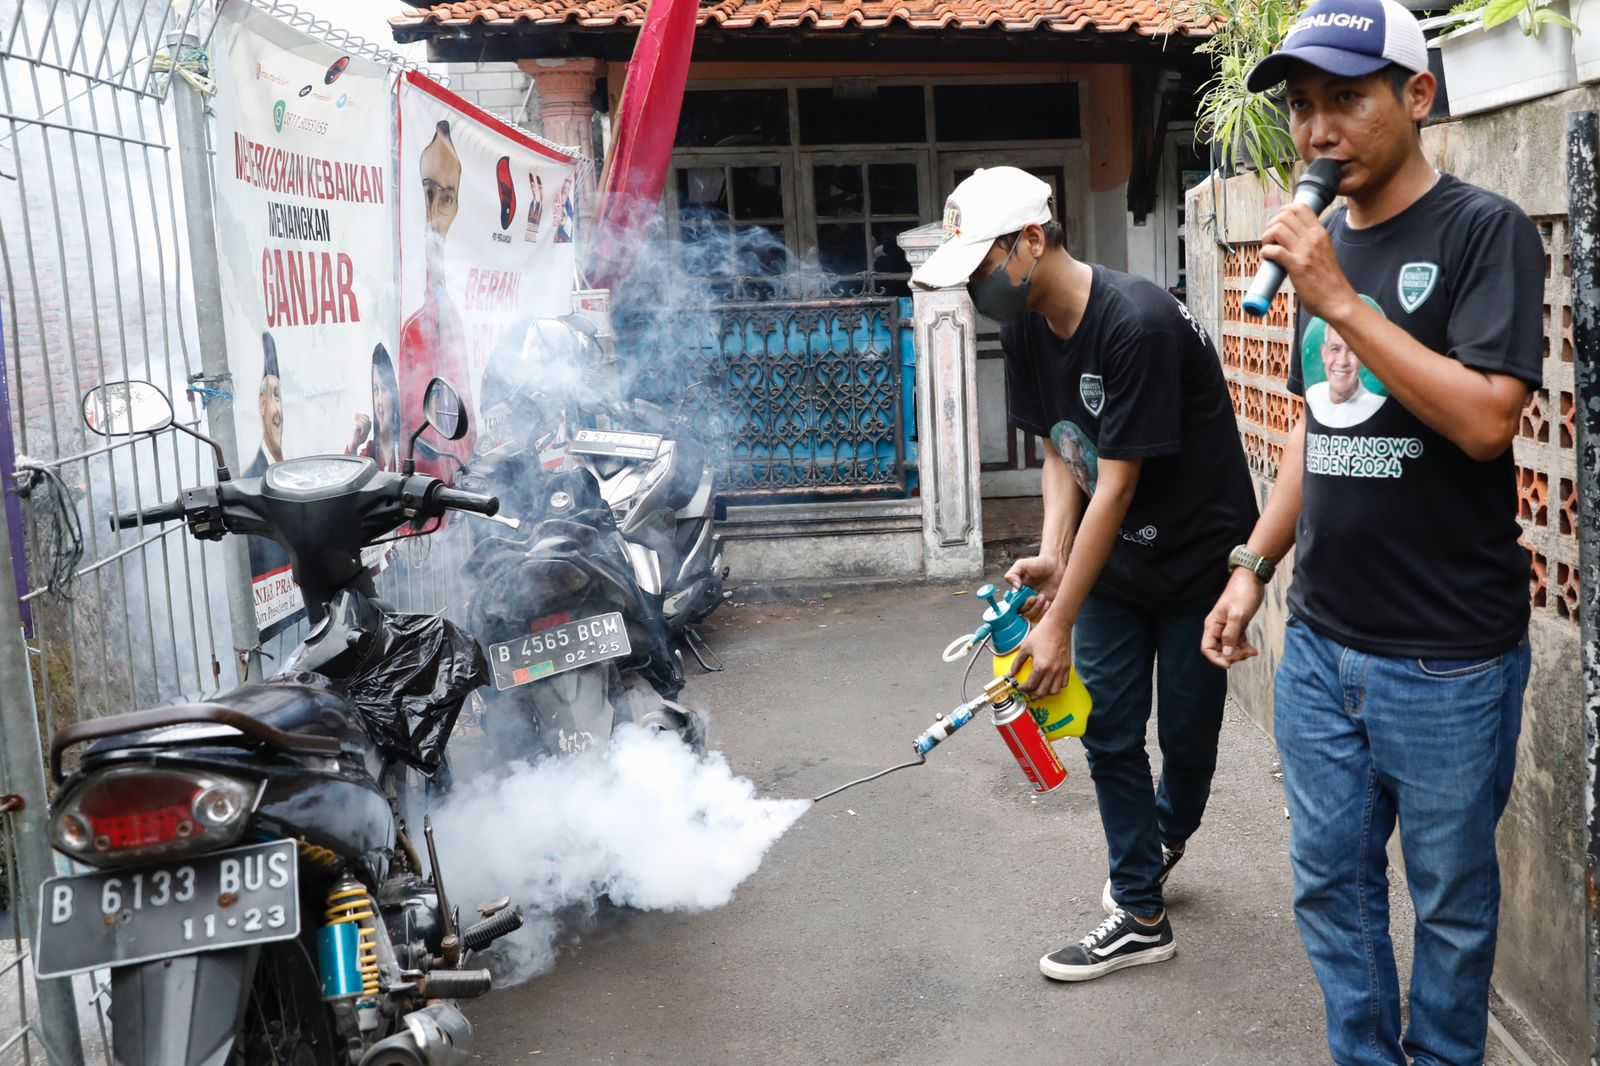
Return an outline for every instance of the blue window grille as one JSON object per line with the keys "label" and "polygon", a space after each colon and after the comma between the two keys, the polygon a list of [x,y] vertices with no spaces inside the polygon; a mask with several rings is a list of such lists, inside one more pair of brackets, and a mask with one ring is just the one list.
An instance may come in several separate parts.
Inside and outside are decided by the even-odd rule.
{"label": "blue window grille", "polygon": [[[778,502],[860,497],[898,497],[914,492],[915,360],[909,298],[777,300],[715,304],[678,318],[671,329],[654,322],[656,353],[664,342],[674,345],[676,359],[663,359],[698,384],[670,400],[692,406],[722,467],[723,497],[731,502]],[[635,367],[636,379],[648,386],[650,366]],[[638,353],[652,350],[635,342],[627,346]]]}

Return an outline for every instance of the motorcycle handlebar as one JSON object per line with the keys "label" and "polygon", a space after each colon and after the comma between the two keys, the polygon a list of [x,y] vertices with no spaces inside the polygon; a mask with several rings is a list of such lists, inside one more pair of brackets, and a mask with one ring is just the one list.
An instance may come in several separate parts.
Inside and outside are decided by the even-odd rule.
{"label": "motorcycle handlebar", "polygon": [[497,497],[484,495],[447,488],[439,488],[434,497],[434,502],[443,509],[451,509],[474,513],[489,517],[495,516],[499,512],[500,502]]}
{"label": "motorcycle handlebar", "polygon": [[183,519],[186,514],[182,497],[166,504],[147,509],[130,511],[110,516],[110,525],[113,530],[124,530],[138,527],[141,523],[147,525],[164,523]]}
{"label": "motorcycle handlebar", "polygon": [[[436,516],[447,510],[457,510],[492,517],[498,513],[501,504],[497,497],[448,488],[433,479],[411,479],[396,475],[388,475],[394,477],[396,489],[417,495],[421,500],[419,511]],[[144,509],[111,515],[108,522],[114,531],[186,519],[187,514],[184,497],[168,503]],[[260,532],[253,527],[267,520],[263,514],[259,521],[247,523],[250,528],[234,528],[249,512],[254,513],[254,507],[248,507],[228,521],[227,532]],[[219,491],[233,487],[231,482],[218,487]],[[231,498],[224,493],[224,503]]]}

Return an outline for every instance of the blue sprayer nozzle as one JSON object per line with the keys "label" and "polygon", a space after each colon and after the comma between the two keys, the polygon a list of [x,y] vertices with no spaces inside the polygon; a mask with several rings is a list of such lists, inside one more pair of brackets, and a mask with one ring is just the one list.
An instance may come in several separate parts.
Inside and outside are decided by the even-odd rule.
{"label": "blue sprayer nozzle", "polygon": [[1029,586],[1022,586],[1009,592],[1002,600],[993,584],[985,584],[975,594],[989,605],[984,612],[982,624],[974,635],[973,643],[981,643],[984,638],[992,636],[994,652],[998,655],[1010,654],[1026,639],[1031,627],[1022,613],[1024,606],[1037,594]]}

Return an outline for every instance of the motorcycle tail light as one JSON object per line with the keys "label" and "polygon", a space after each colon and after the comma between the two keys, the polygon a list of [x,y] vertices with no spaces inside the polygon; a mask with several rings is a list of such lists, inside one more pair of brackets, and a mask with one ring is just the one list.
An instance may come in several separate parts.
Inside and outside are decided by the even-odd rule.
{"label": "motorcycle tail light", "polygon": [[113,769],[89,776],[57,801],[52,819],[52,841],[56,848],[80,861],[93,866],[111,866],[226,847],[238,841],[255,806],[261,786],[215,773],[129,767]]}
{"label": "motorcycle tail light", "polygon": [[529,631],[533,633],[539,633],[573,621],[575,616],[569,611],[562,611],[537,619],[530,624]]}

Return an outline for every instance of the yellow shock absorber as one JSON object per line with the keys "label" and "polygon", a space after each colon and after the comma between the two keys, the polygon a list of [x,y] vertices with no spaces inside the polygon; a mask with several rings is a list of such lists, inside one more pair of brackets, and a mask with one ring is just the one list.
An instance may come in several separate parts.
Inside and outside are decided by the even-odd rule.
{"label": "yellow shock absorber", "polygon": [[301,858],[316,865],[327,867],[334,867],[338,865],[340,860],[338,855],[330,849],[312,844],[302,838],[298,843],[298,847]]}
{"label": "yellow shock absorber", "polygon": [[380,994],[380,975],[376,944],[375,909],[371,898],[365,887],[353,879],[346,878],[338,882],[327,898],[326,918],[328,925],[354,923],[359,925],[358,968],[361,974],[364,995],[373,996]]}

